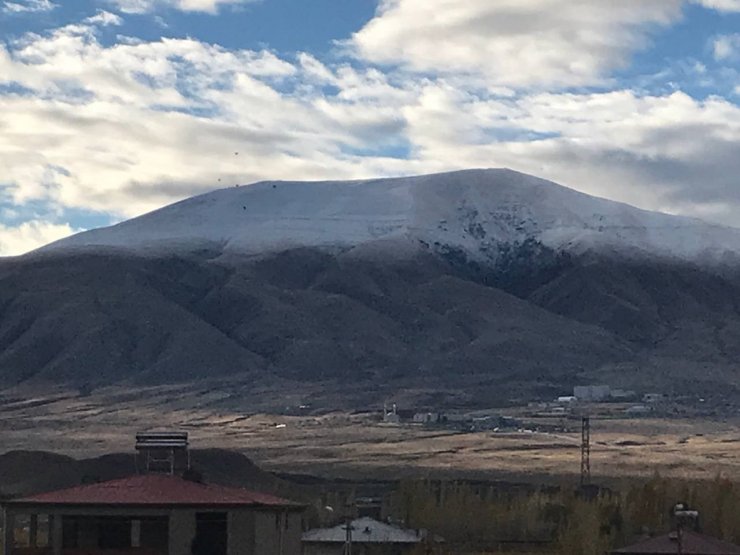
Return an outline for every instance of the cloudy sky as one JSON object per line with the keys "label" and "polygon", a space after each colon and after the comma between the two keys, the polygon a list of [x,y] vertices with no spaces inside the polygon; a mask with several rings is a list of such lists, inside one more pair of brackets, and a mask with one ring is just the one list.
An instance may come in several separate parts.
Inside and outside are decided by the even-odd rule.
{"label": "cloudy sky", "polygon": [[78,230],[107,225],[203,191],[266,179],[338,179],[411,174],[472,167],[508,167],[558,181],[579,190],[649,208],[740,226],[740,0],[174,0],[0,0],[0,255],[17,254]]}

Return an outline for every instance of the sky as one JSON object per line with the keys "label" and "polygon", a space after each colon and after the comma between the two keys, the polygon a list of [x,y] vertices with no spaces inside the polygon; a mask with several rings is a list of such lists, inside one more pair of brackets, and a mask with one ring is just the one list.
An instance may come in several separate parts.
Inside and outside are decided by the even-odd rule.
{"label": "sky", "polygon": [[740,0],[180,0],[0,0],[0,256],[19,254],[75,232],[120,221],[209,190],[268,179],[347,179],[418,174],[468,168],[506,167],[550,179],[580,191],[642,207],[740,227]]}

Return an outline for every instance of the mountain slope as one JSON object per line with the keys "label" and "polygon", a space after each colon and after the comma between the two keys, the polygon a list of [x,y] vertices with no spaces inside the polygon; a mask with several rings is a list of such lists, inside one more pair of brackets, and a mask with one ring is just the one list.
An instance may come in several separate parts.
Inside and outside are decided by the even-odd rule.
{"label": "mountain slope", "polygon": [[211,389],[236,378],[246,385],[244,403],[272,388],[281,404],[284,395],[305,395],[318,405],[334,407],[379,402],[400,390],[480,405],[565,393],[574,384],[599,382],[641,390],[658,389],[728,397],[740,395],[740,376],[735,368],[740,346],[740,282],[735,258],[740,250],[740,231],[641,210],[578,193],[546,181],[505,170],[478,170],[411,178],[335,183],[265,183],[208,193],[112,227],[80,234],[23,257],[0,260],[0,385],[66,385],[84,390],[106,384],[192,382]]}
{"label": "mountain slope", "polygon": [[105,255],[30,258],[0,265],[0,378],[4,384],[45,382],[100,385],[125,381],[137,383],[162,383],[228,376],[252,376],[305,381],[334,380],[381,385],[393,378],[419,380],[459,387],[481,380],[507,378],[514,386],[537,378],[546,389],[564,375],[582,372],[602,360],[627,360],[632,356],[629,348],[606,331],[557,316],[504,292],[465,280],[451,267],[430,256],[385,265],[302,248],[227,268],[215,262]]}
{"label": "mountain slope", "polygon": [[19,259],[0,265],[0,366],[4,383],[14,383],[31,378],[59,382],[83,383],[87,381],[108,382],[136,374],[151,375],[156,382],[168,379],[185,380],[204,375],[218,375],[236,366],[245,370],[262,367],[262,358],[235,343],[221,331],[207,322],[193,317],[187,309],[187,302],[200,297],[202,288],[212,287],[225,273],[198,271],[197,266],[173,259],[167,260],[136,262],[109,256],[75,256],[62,259]]}

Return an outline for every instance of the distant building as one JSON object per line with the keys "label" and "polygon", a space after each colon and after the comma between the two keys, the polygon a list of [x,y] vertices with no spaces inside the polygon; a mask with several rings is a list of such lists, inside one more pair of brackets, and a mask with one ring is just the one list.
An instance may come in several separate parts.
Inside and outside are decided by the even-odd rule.
{"label": "distant building", "polygon": [[636,393],[634,390],[612,389],[610,395],[611,398],[615,400],[627,399],[631,399],[636,397]]}
{"label": "distant building", "polygon": [[486,416],[474,417],[468,426],[468,431],[478,431],[497,430],[499,427],[499,420],[497,416],[491,416]]}
{"label": "distant building", "polygon": [[650,555],[683,553],[683,555],[740,555],[740,547],[713,537],[698,533],[693,531],[685,530],[682,534],[680,551],[678,544],[678,536],[676,532],[646,539],[633,545],[612,551],[611,555]]}
{"label": "distant building", "polygon": [[397,413],[399,417],[400,421],[411,421],[413,417],[416,412],[414,409],[397,409]]}
{"label": "distant building", "polygon": [[464,423],[472,421],[473,417],[468,414],[455,413],[450,414],[446,414],[445,416],[448,423]]}
{"label": "distant building", "polygon": [[443,417],[442,413],[434,412],[419,412],[414,414],[413,419],[413,423],[424,424],[435,424],[439,423],[443,421]]}
{"label": "distant building", "polygon": [[383,501],[383,497],[356,497],[354,505],[356,510],[356,515],[359,517],[368,517],[376,519],[382,518]]}
{"label": "distant building", "polygon": [[[368,517],[351,520],[349,534],[353,549],[351,553],[361,555],[404,555],[414,553],[419,544],[428,541],[426,533],[416,530],[404,529],[384,523]],[[303,534],[302,539],[304,555],[342,555],[348,538],[347,529],[347,524],[343,523],[331,528],[309,530]]]}
{"label": "distant building", "polygon": [[583,386],[575,386],[573,390],[573,396],[577,398],[579,401],[590,402],[598,402],[608,400],[611,396],[611,388],[607,385],[587,385]]}
{"label": "distant building", "polygon": [[522,427],[523,423],[519,420],[513,417],[507,416],[500,416],[499,419],[499,427],[504,428],[517,428]]}
{"label": "distant building", "polygon": [[389,409],[387,403],[386,403],[383,410],[383,421],[387,423],[391,423],[396,424],[400,423],[400,416],[398,413],[397,405],[394,402]]}
{"label": "distant building", "polygon": [[643,395],[642,401],[646,403],[656,403],[661,402],[665,399],[665,395],[661,393],[648,393]]}

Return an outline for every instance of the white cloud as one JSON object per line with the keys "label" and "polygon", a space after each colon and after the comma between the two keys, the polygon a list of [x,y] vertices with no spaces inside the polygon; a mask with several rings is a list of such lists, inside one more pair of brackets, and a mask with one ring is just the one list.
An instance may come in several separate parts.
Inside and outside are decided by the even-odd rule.
{"label": "white cloud", "polygon": [[[427,76],[344,63],[325,63],[306,53],[289,62],[268,51],[230,50],[191,39],[126,40],[107,46],[97,41],[97,28],[116,21],[103,15],[41,35],[31,34],[0,49],[0,82],[13,82],[19,92],[0,92],[0,175],[17,207],[30,202],[106,212],[117,217],[132,216],[205,190],[264,179],[342,179],[429,172],[459,168],[505,166],[559,181],[584,191],[650,208],[702,215],[733,224],[740,214],[740,196],[733,177],[740,174],[736,146],[740,140],[740,107],[721,97],[698,101],[681,92],[653,96],[628,90],[595,93],[533,92],[517,95],[506,87],[488,89],[480,76],[462,75]],[[388,156],[399,149],[410,152],[409,160]]]}
{"label": "white cloud", "polygon": [[392,106],[378,111],[380,93],[391,97],[394,90],[379,72],[342,67],[326,73],[347,96],[327,103],[320,91],[309,89],[307,71],[266,51],[234,51],[188,39],[164,39],[155,42],[125,41],[105,48],[96,38],[96,27],[109,22],[105,17],[61,28],[47,35],[30,34],[0,52],[0,78],[32,91],[28,94],[0,94],[0,168],[15,202],[46,201],[60,206],[102,210],[127,217],[206,189],[270,177],[359,177],[381,173],[380,164],[395,167],[397,162],[348,155],[345,149],[362,148],[369,138],[382,145],[387,132],[397,133],[402,125]]}
{"label": "white cloud", "polygon": [[3,2],[1,12],[12,14],[33,13],[38,13],[51,11],[58,7],[58,5],[50,1],[52,0],[22,0],[19,2],[15,2],[7,1]]}
{"label": "white cloud", "polygon": [[[417,148],[417,156],[445,167],[480,167],[505,166],[555,180],[586,192],[652,209],[706,216],[735,226],[740,212],[740,198],[736,178],[740,173],[740,161],[736,154],[740,133],[740,107],[724,99],[715,97],[701,102],[679,92],[663,96],[641,96],[627,90],[606,93],[574,94],[542,93],[511,100],[485,99],[436,83],[428,85],[417,104],[406,108],[410,140]],[[704,209],[713,206],[711,213]]]}
{"label": "white cloud", "polygon": [[650,29],[656,25],[667,25],[681,16],[682,0],[621,0],[617,2],[596,2],[589,0],[485,0],[382,0],[375,17],[347,43],[357,56],[374,63],[395,64],[416,72],[483,75],[489,83],[517,86],[548,85],[564,86],[596,84],[611,70],[624,66],[633,51],[645,45]]}
{"label": "white cloud", "polygon": [[91,26],[119,26],[123,24],[123,19],[119,16],[107,11],[101,10],[96,14],[85,19],[84,18],[84,23]]}
{"label": "white cloud", "polygon": [[716,60],[721,61],[728,60],[740,56],[740,33],[736,34],[728,35],[722,35],[715,38],[712,43],[714,56]]}
{"label": "white cloud", "polygon": [[138,14],[153,11],[157,2],[154,0],[109,0],[109,3],[124,13],[134,13]]}
{"label": "white cloud", "polygon": [[110,3],[115,6],[123,13],[133,13],[137,14],[150,13],[158,10],[168,8],[188,12],[200,12],[213,14],[217,13],[221,6],[246,4],[257,0],[109,0]]}
{"label": "white cloud", "polygon": [[7,226],[0,224],[0,256],[16,256],[37,248],[56,240],[69,236],[77,231],[67,224],[53,224],[42,221],[32,220],[16,226]]}
{"label": "white cloud", "polygon": [[140,14],[154,11],[155,7],[157,4],[156,0],[109,0],[109,3],[114,6],[119,10],[124,13]]}
{"label": "white cloud", "polygon": [[740,12],[740,0],[693,0],[707,8],[718,10],[724,12]]}

